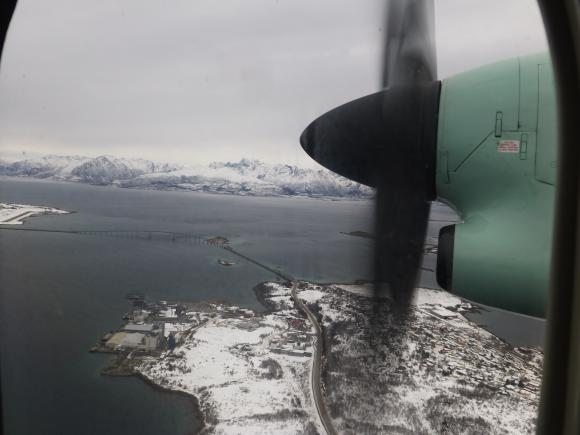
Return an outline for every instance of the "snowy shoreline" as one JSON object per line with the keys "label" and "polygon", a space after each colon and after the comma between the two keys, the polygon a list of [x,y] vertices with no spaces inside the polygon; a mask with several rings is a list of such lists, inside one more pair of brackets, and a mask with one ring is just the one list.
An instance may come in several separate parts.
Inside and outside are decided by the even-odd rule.
{"label": "snowy shoreline", "polygon": [[[120,353],[113,365],[102,370],[104,375],[119,376],[137,376],[156,388],[166,391],[185,394],[194,399],[195,411],[204,423],[204,433],[238,433],[245,430],[254,433],[318,433],[315,405],[311,401],[309,389],[309,373],[312,354],[312,340],[307,320],[300,317],[300,311],[293,306],[289,289],[277,283],[263,283],[253,287],[257,298],[267,310],[261,313],[219,302],[211,302],[188,305],[189,324],[174,323],[172,329],[178,331],[180,344],[174,350],[136,356],[132,352]],[[188,328],[195,324],[193,333]],[[193,366],[183,366],[184,361]]]}
{"label": "snowy shoreline", "polygon": [[[514,348],[468,320],[462,314],[474,308],[452,295],[437,290],[418,289],[410,319],[403,336],[388,319],[388,313],[379,323],[384,333],[369,328],[370,289],[369,285],[319,284],[298,282],[298,296],[318,317],[323,328],[324,340],[323,382],[325,398],[336,427],[341,432],[348,429],[380,431],[389,426],[412,431],[437,431],[445,427],[514,433],[530,432],[534,428],[543,356],[538,348]],[[190,308],[191,323],[174,325],[176,331],[186,331],[173,351],[122,360],[120,374],[136,375],[159,389],[192,396],[205,425],[203,433],[321,433],[310,393],[309,379],[313,337],[308,323],[291,299],[290,284],[267,282],[254,287],[258,301],[267,308],[261,313],[221,303],[206,303],[203,309]],[[366,335],[380,334],[371,348]],[[394,343],[386,339],[393,336],[405,339]]]}
{"label": "snowy shoreline", "polygon": [[69,214],[71,212],[51,207],[19,204],[0,203],[0,225],[22,225],[27,218],[42,215],[56,215]]}

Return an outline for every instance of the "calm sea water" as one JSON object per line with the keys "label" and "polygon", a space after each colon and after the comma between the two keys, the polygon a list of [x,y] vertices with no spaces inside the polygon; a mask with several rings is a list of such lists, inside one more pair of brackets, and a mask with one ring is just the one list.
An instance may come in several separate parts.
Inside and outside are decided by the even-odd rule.
{"label": "calm sea water", "polygon": [[[87,353],[88,349],[106,332],[117,327],[129,307],[125,294],[142,291],[151,299],[183,300],[218,299],[259,309],[252,290],[257,283],[274,278],[271,274],[215,248],[177,243],[42,232],[0,231],[0,343],[5,434],[190,434],[199,429],[200,425],[187,398],[157,391],[136,378],[110,378],[99,375],[111,357]],[[254,198],[174,192],[143,191],[24,179],[2,178],[0,182],[0,201],[46,205],[77,212],[62,216],[45,216],[29,219],[23,228],[66,230],[158,230],[195,233],[204,236],[223,235],[231,239],[238,250],[300,278],[330,282],[351,282],[356,279],[369,279],[372,247],[369,240],[340,234],[355,230],[372,231],[372,203],[368,201],[330,201],[284,198]],[[541,323],[493,311],[476,318],[505,337],[523,344],[534,344],[541,339]],[[445,221],[454,218],[448,209],[435,206],[432,218]],[[217,264],[217,258],[230,258],[238,264],[226,269]],[[435,286],[433,274],[427,271],[422,276],[422,285]],[[425,259],[425,269],[434,269],[434,255]],[[429,234],[435,236],[443,222],[435,222]]]}

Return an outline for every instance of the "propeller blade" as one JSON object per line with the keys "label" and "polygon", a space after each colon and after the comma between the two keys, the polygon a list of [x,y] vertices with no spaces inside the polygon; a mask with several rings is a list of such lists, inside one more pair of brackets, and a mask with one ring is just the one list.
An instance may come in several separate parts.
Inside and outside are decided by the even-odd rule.
{"label": "propeller blade", "polygon": [[430,202],[436,198],[435,174],[440,82],[436,81],[436,65],[434,27],[433,0],[391,0],[387,9],[387,22],[383,74],[384,90],[341,106],[323,115],[310,124],[301,136],[301,145],[310,156],[329,169],[348,178],[377,189],[376,206],[375,296],[382,296],[387,288],[399,312],[405,312],[412,298],[422,260],[424,239],[427,231]]}
{"label": "propeller blade", "polygon": [[375,158],[382,170],[377,175],[376,213],[375,272],[375,296],[383,296],[387,287],[394,300],[396,311],[405,312],[414,293],[422,260],[423,246],[427,230],[430,202],[436,198],[436,188],[435,173],[436,165],[437,119],[440,87],[438,81],[430,84],[422,84],[411,87],[407,86],[397,86],[387,90],[393,108],[386,117],[384,128],[391,132],[390,139],[391,146],[385,147]]}
{"label": "propeller blade", "polygon": [[397,313],[405,313],[410,303],[417,285],[418,273],[421,267],[423,256],[423,246],[427,231],[427,224],[430,208],[430,204],[425,195],[417,195],[417,192],[404,186],[394,189],[390,186],[378,186],[376,202],[376,227],[374,273],[374,292],[377,299],[387,296],[394,300],[390,307]]}
{"label": "propeller blade", "polygon": [[433,0],[390,0],[387,7],[385,41],[384,45],[383,74],[382,84],[384,88],[399,85],[412,85],[431,82],[437,80],[437,72],[435,42],[434,7]]}
{"label": "propeller blade", "polygon": [[[423,254],[423,246],[427,230],[430,206],[429,201],[435,199],[435,158],[438,105],[439,100],[424,98],[425,90],[437,83],[434,17],[434,0],[390,0],[387,7],[382,86],[399,96],[397,104],[398,110],[390,112],[384,127],[391,131],[397,131],[397,142],[402,154],[394,159],[399,162],[390,173],[382,172],[377,183],[375,265],[375,296],[382,296],[387,288],[393,300],[396,312],[405,313],[412,299],[417,282]],[[382,168],[394,158],[387,153],[379,158]]]}

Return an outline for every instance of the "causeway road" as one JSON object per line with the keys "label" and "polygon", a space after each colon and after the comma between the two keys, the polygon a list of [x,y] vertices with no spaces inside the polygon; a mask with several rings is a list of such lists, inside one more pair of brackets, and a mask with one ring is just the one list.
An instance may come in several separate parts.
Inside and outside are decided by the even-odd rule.
{"label": "causeway road", "polygon": [[311,374],[311,390],[321,424],[328,435],[337,435],[327,410],[321,388],[322,352],[322,330],[316,318],[313,314],[297,295],[297,281],[291,276],[279,270],[269,266],[241,253],[229,246],[225,246],[224,249],[278,276],[288,282],[292,283],[291,295],[297,306],[305,313],[315,332],[316,336],[314,344],[314,349]]}
{"label": "causeway road", "polygon": [[321,372],[322,368],[321,364],[322,354],[322,330],[316,318],[313,314],[297,295],[296,291],[297,283],[293,280],[292,285],[291,294],[294,301],[297,305],[306,315],[311,323],[316,335],[314,346],[314,351],[312,368],[311,373],[311,387],[315,404],[317,409],[320,420],[325,430],[328,435],[336,435],[337,433],[333,427],[332,422],[325,405],[321,387]]}

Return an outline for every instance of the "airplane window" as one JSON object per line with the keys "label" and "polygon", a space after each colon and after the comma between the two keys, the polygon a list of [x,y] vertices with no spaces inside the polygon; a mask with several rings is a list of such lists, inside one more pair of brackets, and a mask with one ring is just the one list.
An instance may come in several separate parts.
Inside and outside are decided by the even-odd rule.
{"label": "airplane window", "polygon": [[331,1],[245,0],[186,2],[56,0],[50,3],[21,0],[17,5],[5,40],[0,71],[0,370],[3,430],[7,434],[346,433],[534,433],[541,383],[556,162],[556,117],[553,74],[540,14],[532,0],[469,2],[454,0]]}

